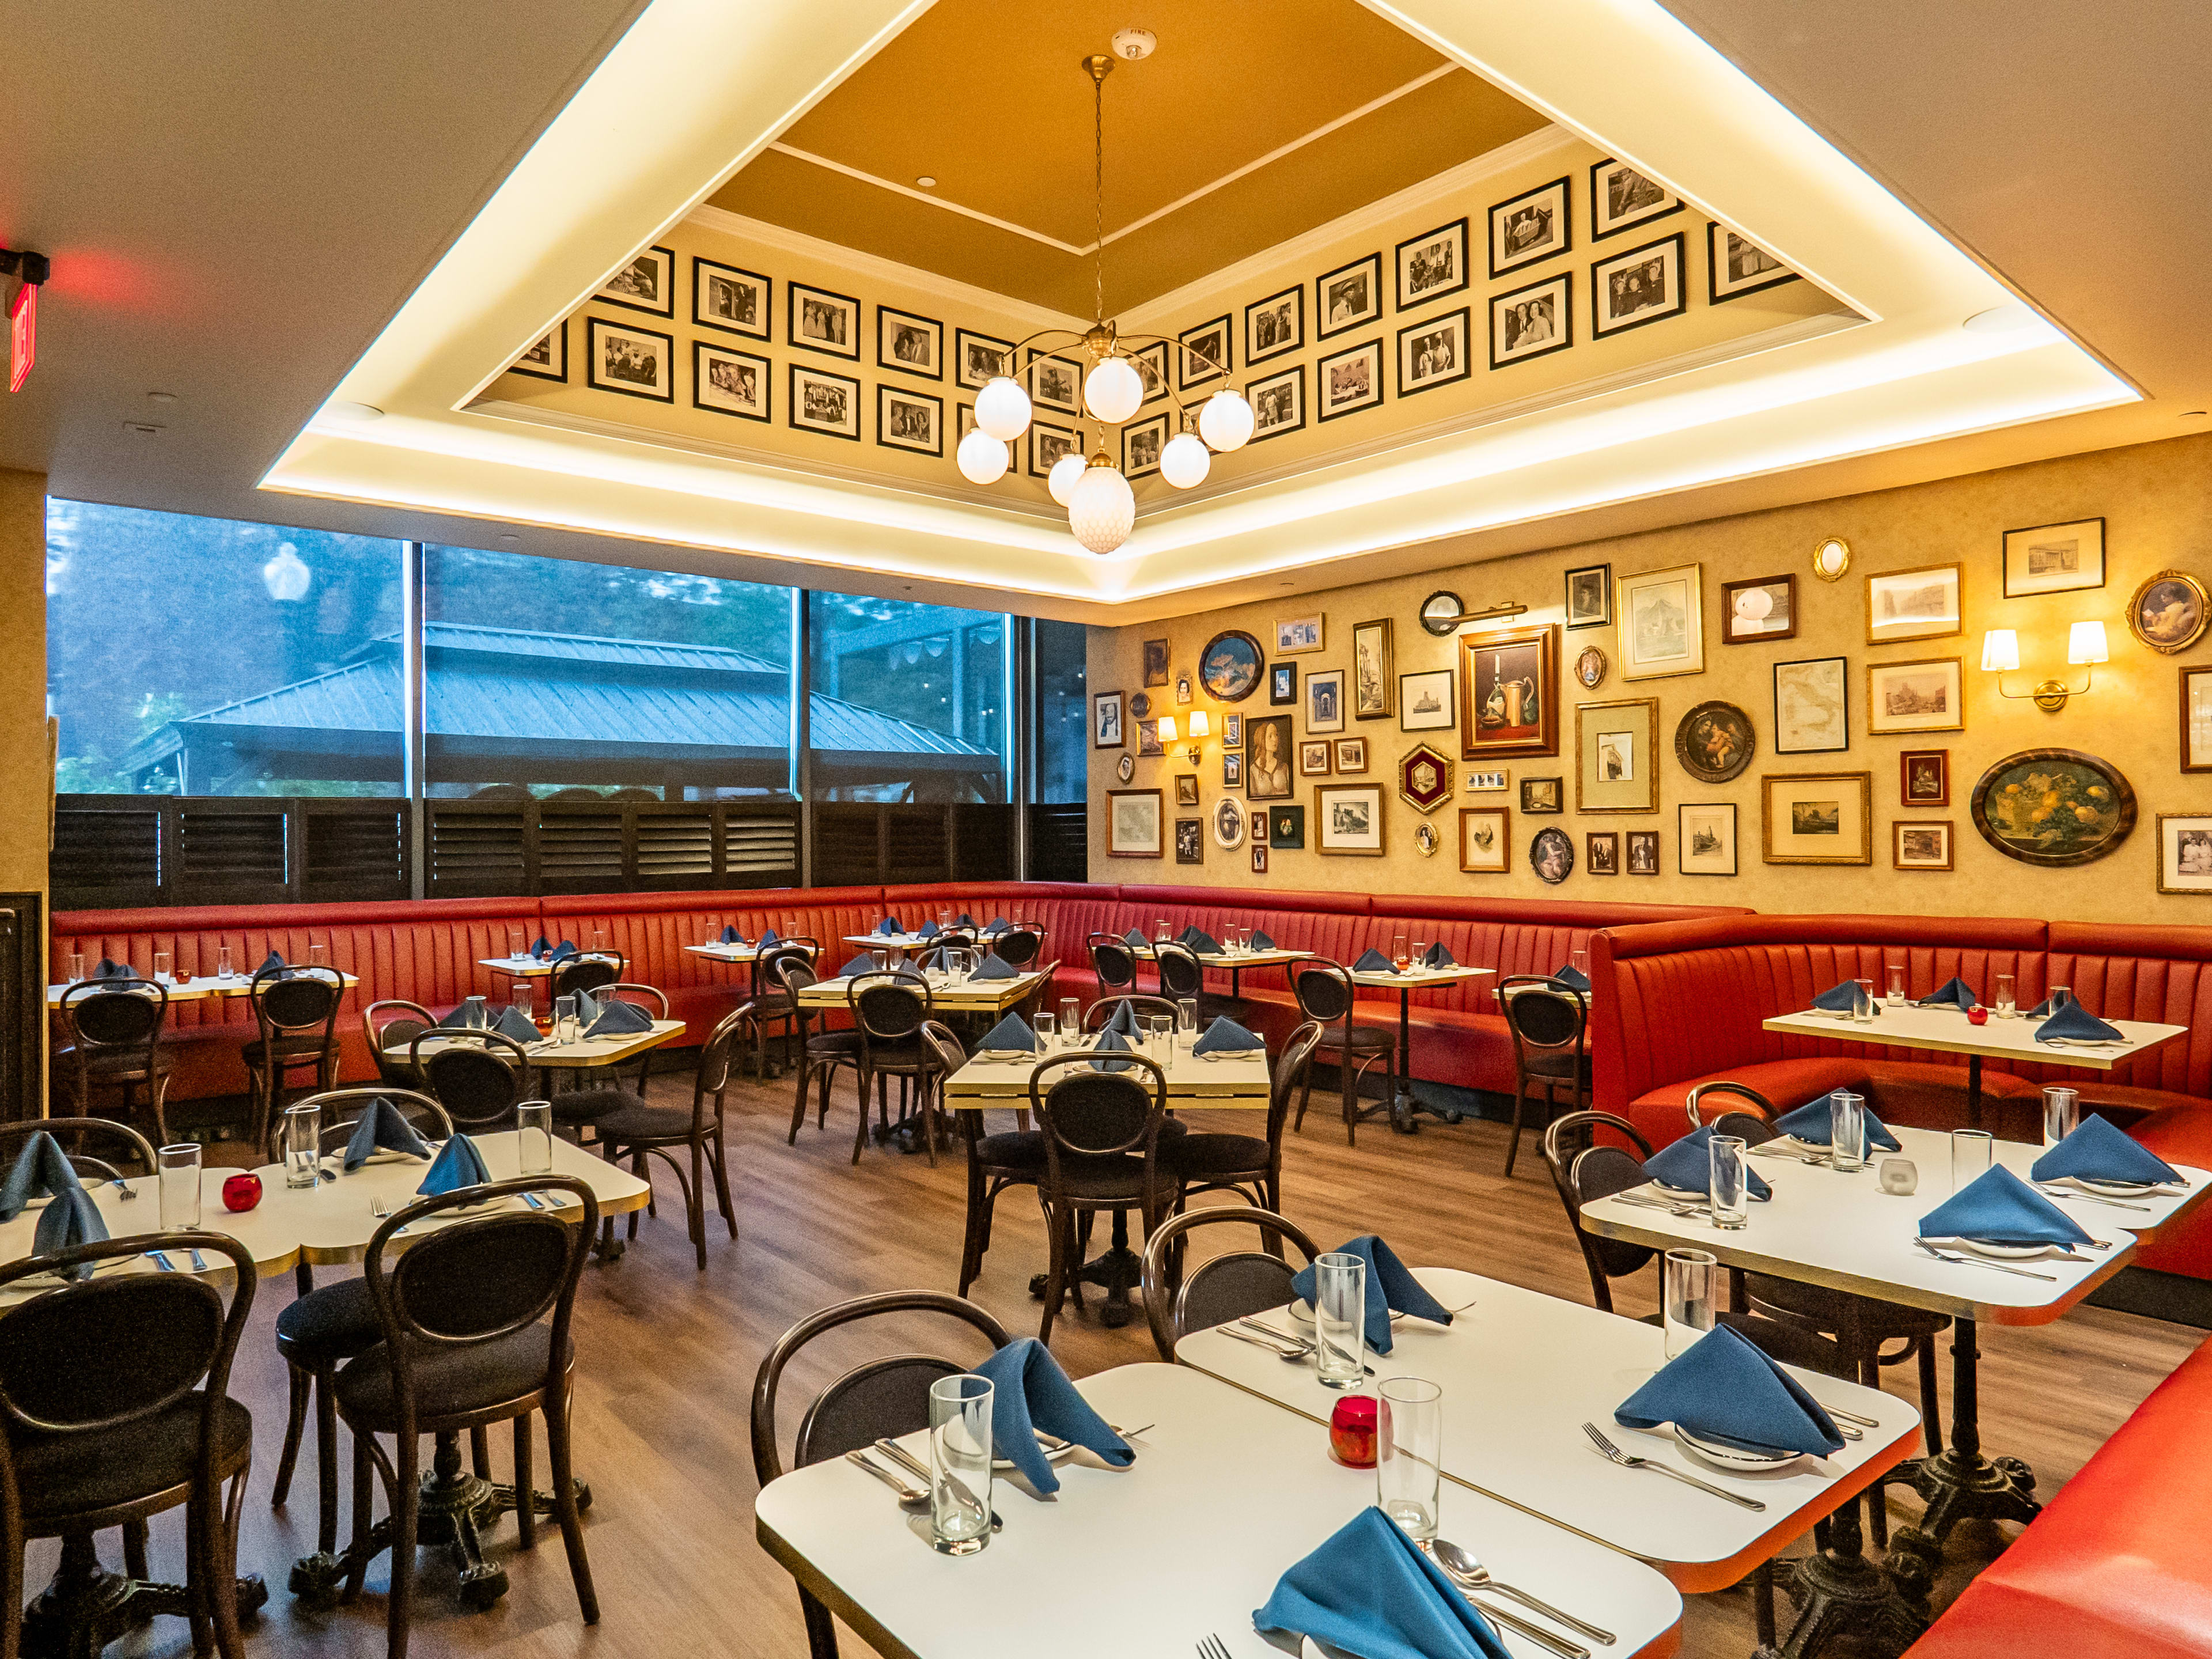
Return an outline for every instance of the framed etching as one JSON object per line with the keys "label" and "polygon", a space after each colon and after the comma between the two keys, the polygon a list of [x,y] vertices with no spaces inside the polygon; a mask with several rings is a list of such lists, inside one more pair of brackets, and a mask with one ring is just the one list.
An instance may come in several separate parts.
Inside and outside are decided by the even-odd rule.
{"label": "framed etching", "polygon": [[1572,250],[1570,209],[1571,178],[1563,176],[1489,208],[1489,275],[1494,278]]}
{"label": "framed etching", "polygon": [[1843,751],[1849,748],[1848,684],[1846,659],[1836,657],[1778,663],[1773,665],[1774,750],[1778,755]]}
{"label": "framed etching", "polygon": [[1560,777],[1522,778],[1520,787],[1520,809],[1524,815],[1559,813],[1565,811],[1564,779]]}
{"label": "framed etching", "polygon": [[1407,732],[1449,729],[1456,725],[1453,670],[1441,669],[1400,675],[1400,730]]}
{"label": "framed etching", "polygon": [[1510,809],[1506,807],[1461,809],[1460,817],[1460,868],[1467,873],[1506,873],[1510,868]]}
{"label": "framed etching", "polygon": [[1200,803],[1200,781],[1196,774],[1176,775],[1175,780],[1176,804],[1178,808],[1196,807]]}
{"label": "framed etching", "polygon": [[1376,321],[1382,315],[1381,291],[1381,257],[1378,251],[1316,277],[1316,332],[1318,338],[1326,339]]}
{"label": "framed etching", "polygon": [[1948,806],[1950,802],[1948,750],[1906,750],[1900,754],[1900,805],[1907,808]]}
{"label": "framed etching", "polygon": [[1396,682],[1393,663],[1393,634],[1391,620],[1385,618],[1358,623],[1352,629],[1352,712],[1357,720],[1390,719],[1396,712]]}
{"label": "framed etching", "polygon": [[1709,222],[1708,276],[1709,303],[1716,305],[1801,279],[1800,276],[1762,247],[1716,222]]}
{"label": "framed etching", "polygon": [[1611,158],[1595,164],[1590,170],[1591,234],[1599,240],[1681,210],[1680,198],[1625,162]]}
{"label": "framed etching", "polygon": [[1962,659],[1955,657],[1868,665],[1868,729],[1870,736],[1960,730],[1964,727]]}
{"label": "framed etching", "polygon": [[675,313],[675,283],[677,257],[671,249],[653,246],[635,254],[592,295],[593,300],[672,320]]}
{"label": "framed etching", "polygon": [[1520,755],[1558,754],[1558,623],[1534,627],[1461,636],[1461,730],[1462,758],[1472,760]]}
{"label": "framed etching", "polygon": [[1346,671],[1339,669],[1309,672],[1305,681],[1306,720],[1309,732],[1315,734],[1340,732],[1346,728]]}
{"label": "framed etching", "polygon": [[1893,823],[1893,868],[1901,871],[1948,872],[1953,870],[1953,823],[1948,821],[1897,821]]}
{"label": "framed etching", "polygon": [[1575,810],[1584,814],[1656,812],[1658,805],[1656,751],[1659,703],[1656,698],[1579,705],[1575,712],[1578,760]]}
{"label": "framed etching", "polygon": [[1109,855],[1117,857],[1163,858],[1163,799],[1158,789],[1109,791]]}
{"label": "framed etching", "polygon": [[1337,738],[1334,744],[1334,771],[1340,775],[1363,775],[1367,769],[1367,741],[1365,737]]}
{"label": "framed etching", "polygon": [[1952,635],[1962,632],[1961,586],[1962,565],[1954,562],[1867,575],[1867,643],[1875,645]]}
{"label": "framed etching", "polygon": [[1734,803],[1682,804],[1678,809],[1678,871],[1684,875],[1733,877],[1738,873],[1736,843],[1736,806]]}
{"label": "framed etching", "polygon": [[1771,865],[1869,865],[1872,861],[1871,773],[1762,775],[1763,860]]}
{"label": "framed etching", "polygon": [[1705,666],[1702,623],[1702,565],[1695,562],[1620,578],[1622,678],[1629,680],[1700,673]]}
{"label": "framed etching", "polygon": [[1612,574],[1609,563],[1569,569],[1565,575],[1565,622],[1569,629],[1611,625],[1613,621]]}
{"label": "framed etching", "polygon": [[1331,775],[1331,744],[1326,739],[1306,739],[1299,741],[1297,768],[1299,777],[1326,776]]}
{"label": "framed etching", "polygon": [[2002,592],[2007,599],[2084,589],[2101,588],[2106,583],[2105,520],[2100,517],[2005,532],[2002,539]]}
{"label": "framed etching", "polygon": [[1378,856],[1384,854],[1382,787],[1379,785],[1338,785],[1316,786],[1315,793],[1315,824],[1316,849],[1323,854]]}

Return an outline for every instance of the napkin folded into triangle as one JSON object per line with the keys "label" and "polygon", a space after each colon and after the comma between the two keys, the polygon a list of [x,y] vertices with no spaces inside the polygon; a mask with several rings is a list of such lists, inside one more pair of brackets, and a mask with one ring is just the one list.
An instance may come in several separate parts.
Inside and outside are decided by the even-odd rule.
{"label": "napkin folded into triangle", "polygon": [[1035,1031],[1018,1012],[1009,1012],[986,1033],[979,1045],[979,1051],[1006,1052],[1018,1050],[1035,1053],[1038,1046]]}
{"label": "napkin folded into triangle", "polygon": [[380,1097],[371,1101],[356,1122],[343,1156],[343,1169],[349,1174],[357,1170],[379,1150],[387,1150],[428,1160],[433,1156],[427,1143],[393,1103]]}
{"label": "napkin folded into triangle", "polygon": [[652,1016],[644,1009],[633,1003],[617,998],[600,999],[598,1013],[583,1033],[587,1038],[641,1034],[651,1031],[653,1023]]}
{"label": "napkin folded into triangle", "polygon": [[1742,1335],[1727,1325],[1717,1325],[1648,1381],[1613,1413],[1617,1423],[1644,1431],[1670,1422],[1696,1437],[1750,1451],[1795,1452],[1816,1456],[1832,1455],[1845,1446],[1832,1417],[1807,1390]]}
{"label": "napkin folded into triangle", "polygon": [[[1643,1163],[1644,1172],[1662,1186],[1676,1191],[1706,1194],[1710,1192],[1711,1125],[1704,1125],[1667,1146]],[[1771,1189],[1755,1170],[1746,1169],[1747,1188],[1752,1198],[1763,1202],[1771,1198]]]}
{"label": "napkin folded into triangle", "polygon": [[996,955],[985,957],[976,967],[969,977],[974,981],[994,981],[1014,979],[1021,976],[1021,970]]}
{"label": "napkin folded into triangle", "polygon": [[2116,1027],[2091,1014],[2081,1003],[2074,1000],[2039,1024],[2033,1036],[2038,1042],[2054,1040],[2097,1042],[2125,1041],[2124,1034]]}
{"label": "napkin folded into triangle", "polygon": [[465,1187],[485,1184],[491,1179],[481,1154],[468,1134],[457,1132],[446,1141],[417,1189],[419,1196],[436,1196]]}
{"label": "napkin folded into triangle", "polygon": [[135,971],[127,963],[118,963],[103,957],[92,971],[90,978],[94,981],[124,980],[133,981],[138,978]]}
{"label": "napkin folded into triangle", "polygon": [[720,942],[725,944],[740,945],[744,943],[743,936],[738,929],[732,924],[726,924],[720,932]]}
{"label": "napkin folded into triangle", "polygon": [[1133,927],[1122,935],[1122,942],[1132,948],[1136,949],[1144,947],[1147,943],[1142,933]]}
{"label": "napkin folded into triangle", "polygon": [[1591,988],[1588,975],[1571,963],[1557,969],[1550,977],[1553,985],[1579,991],[1589,991]]}
{"label": "napkin folded into triangle", "polygon": [[2180,1182],[2184,1177],[2151,1151],[2099,1115],[2083,1119],[2075,1131],[2039,1157],[2030,1170],[2034,1180],[2075,1179],[2155,1184]]}
{"label": "napkin folded into triangle", "polygon": [[1925,1007],[1954,1006],[1962,1010],[1970,1010],[1979,1005],[1974,994],[1963,980],[1954,975],[1935,992],[1917,1000],[1917,1006]]}
{"label": "napkin folded into triangle", "polygon": [[1995,1165],[1919,1221],[1918,1236],[1925,1239],[1960,1238],[1997,1245],[2086,1245],[2092,1242],[2090,1236],[2057,1207],[2003,1165]]}
{"label": "napkin folded into triangle", "polygon": [[992,1436],[994,1453],[1011,1461],[1040,1495],[1059,1491],[1059,1480],[1035,1435],[1038,1430],[1085,1447],[1116,1468],[1127,1468],[1136,1455],[1085,1400],[1050,1352],[1033,1337],[1012,1340],[975,1369],[993,1383]]}
{"label": "napkin folded into triangle", "polygon": [[1192,1053],[1201,1055],[1214,1053],[1240,1053],[1265,1050],[1265,1044],[1262,1039],[1237,1022],[1224,1016],[1217,1018],[1193,1045]]}
{"label": "napkin folded into triangle", "polygon": [[0,1187],[0,1223],[13,1221],[35,1199],[53,1197],[82,1184],[53,1135],[41,1129],[28,1135]]}
{"label": "napkin folded into triangle", "polygon": [[1431,968],[1441,968],[1456,965],[1453,953],[1445,944],[1439,942],[1431,945],[1422,958],[1423,965]]}
{"label": "napkin folded into triangle", "polygon": [[[1133,1051],[1129,1039],[1110,1025],[1102,1031],[1093,1045],[1094,1052],[1100,1054],[1125,1054]],[[1132,1070],[1132,1062],[1127,1060],[1109,1059],[1095,1059],[1091,1062],[1092,1069],[1119,1073]]]}
{"label": "napkin folded into triangle", "polygon": [[1380,1508],[1370,1504],[1281,1577],[1266,1604],[1252,1613],[1256,1630],[1305,1638],[1328,1651],[1360,1656],[1360,1659],[1509,1659],[1509,1650],[1478,1608]]}
{"label": "napkin folded into triangle", "polygon": [[[1389,1316],[1392,1311],[1449,1326],[1454,1318],[1419,1283],[1388,1244],[1376,1235],[1358,1236],[1340,1247],[1339,1253],[1358,1256],[1366,1262],[1364,1307],[1364,1334],[1367,1346],[1380,1355],[1391,1353],[1394,1340]],[[1292,1278],[1293,1292],[1314,1306],[1316,1268],[1310,1265]]]}
{"label": "napkin folded into triangle", "polygon": [[1812,1000],[1811,1006],[1816,1010],[1832,1012],[1851,1012],[1856,1007],[1859,989],[1856,981],[1848,979],[1816,995]]}
{"label": "napkin folded into triangle", "polygon": [[1251,933],[1249,943],[1253,951],[1271,951],[1278,948],[1272,937],[1263,931],[1255,929]]}
{"label": "napkin folded into triangle", "polygon": [[1389,972],[1393,970],[1393,963],[1380,951],[1370,946],[1352,964],[1352,971],[1364,973]]}
{"label": "napkin folded into triangle", "polygon": [[485,1030],[493,1024],[484,997],[471,996],[465,999],[437,1022],[439,1028],[449,1030]]}
{"label": "napkin folded into triangle", "polygon": [[[1829,1146],[1832,1139],[1832,1095],[1826,1095],[1776,1120],[1775,1128],[1807,1145]],[[1873,1112],[1862,1105],[1862,1114],[1868,1146],[1888,1152],[1901,1151],[1901,1144]]]}

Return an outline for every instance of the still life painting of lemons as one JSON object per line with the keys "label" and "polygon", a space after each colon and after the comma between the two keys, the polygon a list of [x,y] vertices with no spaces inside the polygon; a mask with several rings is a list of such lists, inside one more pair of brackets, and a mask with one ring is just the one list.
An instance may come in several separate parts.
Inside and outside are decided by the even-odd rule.
{"label": "still life painting of lemons", "polygon": [[2134,826],[2137,808],[2131,787],[2113,765],[2094,756],[2068,750],[2038,750],[2020,752],[1995,763],[1977,784],[1971,805],[1976,829],[1999,851],[2024,862],[2051,866],[2075,865],[2099,859],[2116,848]]}

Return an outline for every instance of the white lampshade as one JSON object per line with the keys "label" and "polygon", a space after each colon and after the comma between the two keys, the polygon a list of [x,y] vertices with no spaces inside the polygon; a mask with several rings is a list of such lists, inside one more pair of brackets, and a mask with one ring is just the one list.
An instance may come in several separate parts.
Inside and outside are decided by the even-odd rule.
{"label": "white lampshade", "polygon": [[1210,471],[1211,452],[1203,440],[1195,433],[1182,432],[1170,439],[1162,451],[1158,471],[1170,484],[1181,490],[1193,488],[1204,481]]}
{"label": "white lampshade", "polygon": [[959,442],[955,457],[960,471],[970,482],[979,484],[990,484],[1006,474],[1010,464],[1010,447],[980,428],[972,430]]}
{"label": "white lampshade", "polygon": [[1004,375],[992,378],[978,392],[975,407],[978,427],[995,439],[1010,443],[1019,438],[1028,428],[1031,416],[1031,404],[1028,394],[1016,380]]}
{"label": "white lampshade", "polygon": [[1208,714],[1203,710],[1194,710],[1189,718],[1189,736],[1194,738],[1203,738],[1210,736],[1210,722]]}
{"label": "white lampshade", "polygon": [[1082,477],[1087,464],[1085,457],[1079,447],[1065,455],[1051,467],[1048,475],[1048,488],[1054,500],[1064,507],[1072,504],[1075,489]]}
{"label": "white lampshade", "polygon": [[1175,717],[1164,715],[1158,719],[1158,735],[1162,743],[1170,743],[1176,740],[1178,733]]}
{"label": "white lampshade", "polygon": [[1200,412],[1199,434],[1214,451],[1225,453],[1238,450],[1249,441],[1255,428],[1255,415],[1248,401],[1238,392],[1226,389],[1212,396]]}
{"label": "white lampshade", "polygon": [[1083,390],[1085,404],[1095,418],[1109,424],[1118,424],[1128,419],[1140,406],[1144,393],[1144,380],[1138,371],[1125,357],[1111,356],[1101,360],[1091,368],[1085,380]]}
{"label": "white lampshade", "polygon": [[2097,620],[2075,622],[2070,628],[2069,660],[2070,664],[2081,665],[2099,664],[2108,661],[2107,646],[2104,623]]}
{"label": "white lampshade", "polygon": [[1131,487],[1121,473],[1109,465],[1086,467],[1068,502],[1071,533],[1090,551],[1102,555],[1115,550],[1126,541],[1133,526],[1134,501]]}
{"label": "white lampshade", "polygon": [[1981,665],[1984,672],[2007,672],[2019,669],[2019,659],[2016,629],[1988,629],[1984,635]]}

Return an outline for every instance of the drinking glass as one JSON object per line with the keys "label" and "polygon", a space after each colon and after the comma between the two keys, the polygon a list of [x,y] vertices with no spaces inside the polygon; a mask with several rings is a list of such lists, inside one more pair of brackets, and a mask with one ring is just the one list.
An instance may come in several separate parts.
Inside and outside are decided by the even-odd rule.
{"label": "drinking glass", "polygon": [[2078,1091],[2069,1087],[2053,1085],[2042,1089],[2044,1136],[2045,1148],[2054,1146],[2071,1133],[2078,1125]]}
{"label": "drinking glass", "polygon": [[1407,936],[1401,933],[1393,935],[1391,956],[1394,965],[1401,971],[1408,963]]}
{"label": "drinking glass", "polygon": [[1998,1018],[2009,1018],[2014,1017],[2016,1011],[2014,976],[2009,974],[1998,974],[1994,976],[1994,1012]]}
{"label": "drinking glass", "polygon": [[320,1179],[320,1108],[313,1103],[289,1106],[283,1113],[282,1144],[288,1188],[307,1188],[315,1187]]}
{"label": "drinking glass", "polygon": [[1874,981],[1869,978],[1859,978],[1855,981],[1856,994],[1854,1000],[1853,1019],[1859,1023],[1871,1023],[1875,1015]]}
{"label": "drinking glass", "polygon": [[480,1030],[488,1029],[492,1022],[488,1012],[487,1000],[481,994],[472,994],[465,999],[464,1015],[464,1029]]}
{"label": "drinking glass", "polygon": [[519,926],[510,926],[507,931],[510,960],[519,960],[526,955],[527,948],[526,929]]}
{"label": "drinking glass", "polygon": [[1832,1133],[1831,1165],[1840,1172],[1853,1172],[1863,1167],[1866,1160],[1866,1139],[1863,1097],[1839,1089],[1830,1096]]}
{"label": "drinking glass", "polygon": [[1993,1134],[1987,1130],[1957,1129],[1950,1134],[1953,1190],[1958,1193],[1991,1168],[1993,1154]]}
{"label": "drinking glass", "polygon": [[871,952],[874,969],[878,971],[887,971],[890,964],[892,952],[887,948],[877,948]]}
{"label": "drinking glass", "polygon": [[319,944],[311,942],[307,948],[307,965],[313,967],[327,967],[329,963],[329,948],[327,943]]}
{"label": "drinking glass", "polygon": [[553,1035],[556,1042],[574,1042],[578,1033],[578,1006],[575,996],[572,994],[558,996],[555,1000],[555,1014]]}
{"label": "drinking glass", "polygon": [[1665,1357],[1671,1361],[1713,1328],[1717,1258],[1709,1252],[1688,1248],[1667,1250],[1663,1262],[1662,1323]]}
{"label": "drinking glass", "polygon": [[953,913],[949,908],[940,908],[937,915],[937,919],[940,930],[949,928],[952,923]]}
{"label": "drinking glass", "polygon": [[173,953],[166,951],[156,951],[153,957],[153,973],[156,981],[167,982],[173,978]]}
{"label": "drinking glass", "polygon": [[517,1012],[534,1024],[533,1008],[533,989],[526,981],[518,981],[514,983],[511,992],[511,1005]]}
{"label": "drinking glass", "polygon": [[1169,922],[1164,920],[1158,920],[1155,926],[1155,943],[1167,943],[1171,938]]}
{"label": "drinking glass", "polygon": [[1080,1006],[1077,999],[1067,998],[1061,1000],[1059,1012],[1059,1023],[1064,1042],[1070,1047],[1079,1046],[1083,1036]]}
{"label": "drinking glass", "polygon": [[1423,965],[1430,947],[1427,942],[1416,939],[1412,944],[1411,963],[1416,967]]}
{"label": "drinking glass", "polygon": [[2061,985],[2050,988],[2047,999],[2049,1014],[2055,1015],[2073,1001],[2069,987]]}
{"label": "drinking glass", "polygon": [[979,1553],[991,1539],[994,1388],[989,1380],[969,1373],[939,1378],[929,1387],[932,1544],[939,1553],[958,1556]]}
{"label": "drinking glass", "polygon": [[1164,1065],[1172,1060],[1175,1052],[1176,1016],[1160,1015],[1151,1017],[1157,1059]]}
{"label": "drinking glass", "polygon": [[1365,1261],[1352,1253],[1329,1252],[1316,1258],[1315,1299],[1316,1379],[1325,1387],[1342,1391],[1358,1390],[1364,1382]]}
{"label": "drinking glass", "polygon": [[550,1174],[553,1168],[553,1127],[552,1104],[547,1100],[532,1100],[517,1103],[518,1169],[521,1175]]}
{"label": "drinking glass", "polygon": [[233,975],[233,964],[230,946],[218,946],[217,975],[227,979]]}
{"label": "drinking glass", "polygon": [[193,1230],[201,1225],[202,1147],[195,1142],[162,1146],[156,1154],[161,1227],[165,1231]]}
{"label": "drinking glass", "polygon": [[1194,999],[1180,999],[1177,1003],[1176,1022],[1178,1029],[1187,1041],[1194,1040],[1198,1030],[1199,1012],[1198,1002]]}
{"label": "drinking glass", "polygon": [[1887,971],[1887,1001],[1891,1006],[1902,1005],[1905,996],[1905,969],[1903,964],[1893,963],[1889,965]]}
{"label": "drinking glass", "polygon": [[1442,1422],[1441,1388],[1434,1382],[1414,1377],[1393,1377],[1380,1385],[1376,1444],[1378,1507],[1413,1540],[1423,1543],[1437,1536],[1440,1505]]}
{"label": "drinking glass", "polygon": [[592,954],[604,954],[607,949],[607,933],[604,928],[594,928],[592,933],[591,951]]}
{"label": "drinking glass", "polygon": [[72,984],[82,982],[85,978],[86,963],[84,952],[70,952],[68,960],[69,982]]}
{"label": "drinking glass", "polygon": [[1741,1137],[1715,1135],[1709,1142],[1709,1194],[1715,1226],[1723,1231],[1737,1230],[1747,1225],[1749,1194],[1748,1186],[1747,1145]]}
{"label": "drinking glass", "polygon": [[1041,1051],[1050,1051],[1055,1045],[1055,1018],[1052,1013],[1041,1011],[1034,1016],[1033,1025]]}
{"label": "drinking glass", "polygon": [[1571,952],[1571,962],[1572,966],[1587,979],[1589,969],[1589,951],[1585,948],[1575,948]]}

